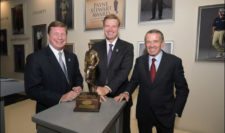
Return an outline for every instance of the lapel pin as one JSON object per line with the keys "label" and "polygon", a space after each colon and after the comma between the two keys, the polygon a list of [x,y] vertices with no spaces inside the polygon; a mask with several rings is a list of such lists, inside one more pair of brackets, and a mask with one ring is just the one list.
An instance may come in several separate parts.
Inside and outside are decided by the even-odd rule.
{"label": "lapel pin", "polygon": [[119,52],[119,49],[116,49],[116,52]]}
{"label": "lapel pin", "polygon": [[72,59],[68,58],[68,62],[72,61],[70,60]]}

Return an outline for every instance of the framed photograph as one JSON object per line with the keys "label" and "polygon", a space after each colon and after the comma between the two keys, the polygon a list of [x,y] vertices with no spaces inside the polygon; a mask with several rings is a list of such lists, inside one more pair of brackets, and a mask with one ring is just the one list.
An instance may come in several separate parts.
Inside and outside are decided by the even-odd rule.
{"label": "framed photograph", "polygon": [[[162,49],[164,52],[172,54],[173,52],[173,41],[165,41],[164,46]],[[145,47],[145,43],[143,41],[139,41],[138,43],[139,45],[138,52],[139,54],[138,55],[140,56],[147,53],[147,51]]]}
{"label": "framed photograph", "polygon": [[47,32],[46,28],[47,30],[46,24],[42,24],[40,25],[35,25],[32,27],[33,31],[33,39],[34,51],[38,51],[38,50],[42,49],[42,48],[47,46]]}
{"label": "framed photograph", "polygon": [[1,29],[0,32],[0,55],[7,55],[8,54],[7,41],[7,30],[5,29]]}
{"label": "framed photograph", "polygon": [[106,15],[110,14],[114,14],[118,16],[121,22],[121,27],[125,27],[125,0],[85,0],[85,30],[90,30],[101,29],[103,26],[103,20]]}
{"label": "framed photograph", "polygon": [[225,27],[224,29],[225,21],[225,13],[224,4],[217,4],[219,5],[200,6],[198,10],[198,14],[197,39],[196,61],[223,61],[224,63],[225,56],[224,52],[225,42]]}
{"label": "framed photograph", "polygon": [[15,72],[24,72],[25,60],[25,56],[24,52],[25,53],[24,49],[24,45],[22,44],[17,44],[19,45],[14,45],[14,68]]}
{"label": "framed photograph", "polygon": [[56,4],[55,11],[56,20],[60,21],[66,24],[68,28],[68,29],[72,29],[74,28],[74,24],[73,7],[74,9],[73,4],[73,0],[55,0]]}
{"label": "framed photograph", "polygon": [[97,43],[103,40],[104,39],[91,39],[88,44],[89,46],[89,50],[91,48],[93,44]]}
{"label": "framed photograph", "polygon": [[74,49],[73,43],[67,43],[65,46],[65,50],[69,51],[69,52],[73,53],[73,49]]}
{"label": "framed photograph", "polygon": [[15,34],[24,34],[24,23],[23,10],[23,6],[24,5],[20,4],[18,5],[17,5],[11,9],[12,17],[12,33]]}
{"label": "framed photograph", "polygon": [[174,6],[175,0],[139,0],[139,23],[143,22],[154,21],[163,21],[168,20],[173,21],[174,19]]}
{"label": "framed photograph", "polygon": [[173,54],[173,45],[174,45],[173,41],[168,41],[170,40],[166,41],[165,40],[164,47],[162,49],[166,52],[172,54]]}

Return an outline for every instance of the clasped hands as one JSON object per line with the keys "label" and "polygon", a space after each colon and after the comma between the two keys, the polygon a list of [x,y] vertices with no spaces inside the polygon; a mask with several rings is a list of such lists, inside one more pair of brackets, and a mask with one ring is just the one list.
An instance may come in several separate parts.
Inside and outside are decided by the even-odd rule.
{"label": "clasped hands", "polygon": [[74,100],[82,91],[82,89],[79,85],[78,87],[73,87],[72,90],[66,93],[61,97],[60,102],[65,102]]}

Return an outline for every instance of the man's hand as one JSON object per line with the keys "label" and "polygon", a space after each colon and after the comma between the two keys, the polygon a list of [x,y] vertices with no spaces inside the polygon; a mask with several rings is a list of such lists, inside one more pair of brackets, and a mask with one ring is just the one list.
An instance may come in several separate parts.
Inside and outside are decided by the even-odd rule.
{"label": "man's hand", "polygon": [[106,101],[106,95],[110,92],[109,88],[105,87],[102,87],[98,86],[96,90],[96,92],[100,97],[100,101],[102,102]]}
{"label": "man's hand", "polygon": [[82,88],[79,86],[75,87],[73,87],[72,90],[76,93],[80,94],[82,92]]}
{"label": "man's hand", "polygon": [[120,102],[124,99],[127,101],[129,101],[129,93],[128,92],[124,92],[122,93],[114,98],[114,99],[116,102]]}
{"label": "man's hand", "polygon": [[96,90],[97,94],[101,96],[105,96],[111,91],[106,87],[100,87],[98,86]]}
{"label": "man's hand", "polygon": [[71,91],[68,92],[61,97],[60,102],[65,102],[74,100],[82,91],[82,89],[79,85],[79,87],[73,87]]}

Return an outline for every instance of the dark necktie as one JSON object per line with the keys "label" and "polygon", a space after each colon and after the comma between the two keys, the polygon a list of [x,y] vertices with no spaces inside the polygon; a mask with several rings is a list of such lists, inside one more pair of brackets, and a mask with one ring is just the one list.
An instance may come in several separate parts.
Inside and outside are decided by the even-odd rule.
{"label": "dark necktie", "polygon": [[109,65],[110,60],[112,55],[113,49],[112,51],[113,44],[109,44],[109,50],[107,56],[107,64]]}
{"label": "dark necktie", "polygon": [[57,53],[59,54],[59,63],[65,75],[68,82],[69,82],[68,74],[64,63],[63,64],[62,56],[62,52]]}
{"label": "dark necktie", "polygon": [[154,58],[152,58],[152,62],[150,70],[150,74],[152,83],[154,82],[156,74],[156,70],[155,63],[156,59]]}

